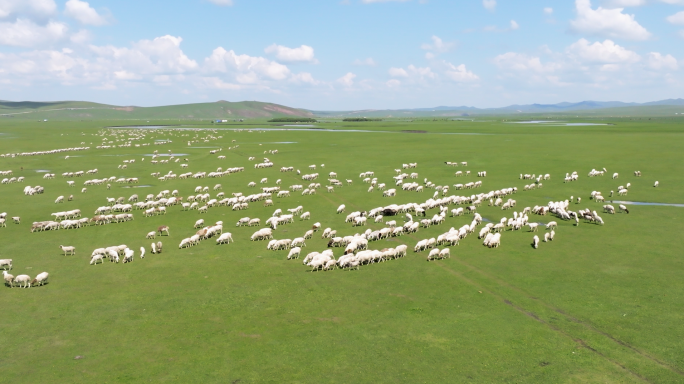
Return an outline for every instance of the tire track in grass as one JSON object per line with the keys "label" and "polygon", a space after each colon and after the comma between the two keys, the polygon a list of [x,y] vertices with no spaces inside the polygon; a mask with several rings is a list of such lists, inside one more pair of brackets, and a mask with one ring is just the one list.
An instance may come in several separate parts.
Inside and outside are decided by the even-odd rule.
{"label": "tire track in grass", "polygon": [[437,265],[443,269],[448,273],[456,277],[460,280],[474,287],[479,291],[490,295],[498,299],[503,303],[516,311],[562,335],[602,358],[608,361],[638,379],[651,384],[652,381],[637,372],[630,369],[620,362],[608,356],[592,347],[585,341],[580,338],[575,337],[568,332],[544,320],[532,312],[518,305],[514,304],[509,300],[498,294],[488,289],[460,273],[449,268],[442,263],[432,263]]}
{"label": "tire track in grass", "polygon": [[639,349],[632,345],[619,339],[607,332],[597,328],[589,322],[581,320],[576,317],[553,305],[547,303],[531,295],[526,291],[503,280],[491,274],[481,270],[471,265],[457,257],[453,257],[454,260],[471,271],[479,274],[485,278],[491,280],[499,285],[515,291],[523,296],[527,299],[538,303],[544,307],[563,316],[569,321],[579,325],[592,332],[598,334],[643,357],[662,367],[667,369],[680,376],[684,376],[684,371],[663,361],[647,352]]}

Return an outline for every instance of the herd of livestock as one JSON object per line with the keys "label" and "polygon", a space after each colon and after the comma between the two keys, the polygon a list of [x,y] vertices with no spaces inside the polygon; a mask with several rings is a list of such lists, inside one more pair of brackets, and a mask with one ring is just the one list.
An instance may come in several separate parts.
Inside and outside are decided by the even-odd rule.
{"label": "herd of livestock", "polygon": [[[409,248],[406,244],[372,250],[373,243],[383,239],[414,235],[422,229],[446,224],[450,217],[472,215],[471,223],[457,228],[451,227],[438,236],[419,240],[413,248],[414,253],[426,251],[428,261],[451,257],[451,248],[475,233],[487,248],[498,248],[502,243],[502,233],[520,231],[537,232],[540,226],[545,227],[544,242],[553,241],[559,224],[553,220],[543,223],[531,219],[532,215],[541,216],[552,215],[556,220],[592,223],[602,225],[604,221],[595,208],[573,210],[571,204],[581,204],[580,197],[517,209],[517,201],[512,197],[519,191],[516,186],[475,193],[483,184],[482,180],[488,176],[486,171],[476,171],[478,181],[454,184],[452,189],[472,193],[450,194],[451,186],[432,182],[425,177],[421,183],[417,172],[409,171],[418,168],[418,163],[405,163],[382,183],[372,170],[359,174],[360,183],[368,185],[368,192],[382,191],[382,196],[392,201],[399,189],[406,193],[434,190],[433,195],[421,201],[372,207],[347,214],[344,221],[350,227],[334,229],[316,222],[303,235],[292,238],[278,237],[279,229],[298,220],[310,220],[313,214],[300,205],[287,210],[277,209],[263,223],[259,217],[242,217],[235,226],[261,227],[252,234],[250,241],[267,241],[266,250],[287,252],[287,259],[298,259],[306,246],[306,242],[319,232],[328,241],[326,250],[309,252],[303,255],[303,264],[314,270],[350,269],[405,257]],[[30,232],[58,231],[133,221],[135,209],[141,211],[143,217],[162,215],[172,212],[196,210],[200,214],[223,207],[240,212],[258,201],[266,207],[274,204],[272,198],[288,199],[292,193],[301,191],[301,196],[312,195],[324,187],[317,180],[321,176],[318,172],[304,174],[294,166],[281,166],[280,172],[295,172],[304,183],[282,188],[282,179],[275,180],[275,185],[262,187],[260,192],[245,195],[241,192],[233,192],[231,197],[226,197],[221,185],[195,187],[188,197],[181,197],[178,190],[163,190],[156,194],[148,194],[144,199],[135,194],[127,198],[107,198],[107,204],[94,209],[92,217],[83,217],[80,208],[52,213],[52,219],[31,223]],[[224,231],[224,223],[220,221],[209,226],[201,218],[194,223],[195,234],[181,239],[179,249],[197,247],[202,241],[213,239],[217,245],[235,242],[232,234]],[[96,248],[90,255],[90,265],[101,264],[105,261],[129,263],[134,260],[135,251],[124,245]],[[12,276],[9,272],[13,265],[12,259],[0,259],[6,286],[26,288],[47,283],[48,273],[44,272],[32,279],[27,275]],[[161,182],[174,178],[189,179],[219,178],[232,173],[245,171],[245,167],[219,168],[215,171],[183,173],[179,178],[172,170],[165,175],[155,172],[151,175]],[[145,133],[132,131],[121,135],[128,140],[117,145],[110,132],[96,149],[149,145],[135,142],[144,139]],[[551,180],[551,174],[520,174],[519,180],[531,180],[531,184],[523,185],[522,192],[543,187],[542,181]],[[110,183],[139,183],[139,178],[109,177],[84,181],[83,186],[106,185],[110,190]],[[339,187],[354,185],[354,179],[339,180],[337,171],[328,172],[326,191],[331,194]],[[178,164],[186,169],[189,160],[171,155],[162,161],[157,150],[149,161],[155,164]],[[507,215],[497,220],[486,220],[477,210],[484,204],[498,208]],[[77,147],[48,151],[0,155],[6,157],[43,155],[85,150],[90,147]],[[0,171],[3,184],[24,183],[25,177],[14,178],[12,170]],[[61,177],[68,179],[97,174],[97,168],[88,171],[64,172]],[[255,170],[274,167],[275,162],[268,158],[259,161],[252,155]],[[161,226],[156,230],[145,234],[146,239],[155,239],[156,234],[170,236],[169,226]],[[45,193],[45,187],[28,185],[24,190],[26,196]],[[187,144],[222,139],[213,132]],[[601,191],[591,191],[589,201],[606,202]],[[591,169],[587,177],[600,177],[608,172],[604,169]],[[150,253],[162,253],[161,241],[151,243]],[[580,179],[577,171],[565,175],[565,183]],[[631,184],[617,186],[618,195],[627,195]],[[75,246],[60,246],[65,255],[75,255]],[[614,214],[616,210],[611,204],[603,204],[602,213]],[[118,165],[117,169],[125,169],[136,161],[132,158]],[[361,230],[370,220],[383,228]],[[468,177],[472,172],[459,170],[454,173],[454,177]],[[535,234],[530,245],[536,249],[541,243],[539,236]],[[445,162],[446,166],[465,167],[468,162]],[[7,213],[0,213],[0,227],[6,226]],[[343,203],[335,212],[342,215],[348,208]],[[308,165],[309,173],[326,165]],[[618,212],[629,213],[629,209],[620,203]],[[54,204],[62,204],[66,197],[58,195]],[[139,258],[145,258],[145,247],[140,247]],[[20,216],[11,216],[15,224],[21,224]],[[43,179],[55,179],[55,174],[46,173]],[[257,188],[257,182],[250,182],[246,188]],[[268,184],[268,178],[261,178],[259,185]],[[68,186],[76,186],[75,180],[67,180]],[[336,247],[345,251],[336,257]],[[270,150],[267,154],[277,154],[278,150]],[[633,176],[640,177],[642,172],[636,171]],[[212,156],[222,150],[211,150]],[[613,179],[618,179],[618,173],[613,173]],[[74,200],[71,194],[66,201]]]}

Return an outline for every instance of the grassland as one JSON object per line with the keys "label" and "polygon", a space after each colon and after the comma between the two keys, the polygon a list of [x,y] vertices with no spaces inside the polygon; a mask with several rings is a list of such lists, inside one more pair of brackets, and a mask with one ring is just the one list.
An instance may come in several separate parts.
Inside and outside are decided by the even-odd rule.
{"label": "grassland", "polygon": [[[684,127],[675,121],[634,121],[615,118],[614,125],[554,127],[488,121],[329,123],[318,126],[346,132],[316,130],[241,131],[215,130],[223,138],[187,146],[188,139],[207,136],[208,131],[150,131],[143,143],[170,138],[174,143],[158,146],[105,149],[44,156],[0,158],[0,168],[27,178],[23,184],[0,185],[0,210],[22,218],[22,224],[0,228],[0,258],[14,258],[13,274],[50,272],[50,284],[30,289],[3,289],[0,295],[2,314],[0,369],[4,382],[221,382],[369,383],[374,382],[581,383],[684,382],[684,344],[681,305],[684,294],[682,248],[679,239],[684,207],[631,206],[630,214],[603,215],[605,226],[560,222],[555,241],[532,250],[528,231],[505,232],[499,249],[487,249],[472,235],[451,249],[452,258],[428,263],[424,253],[351,271],[310,272],[300,261],[285,261],[286,252],[265,251],[266,243],[247,240],[254,229],[232,227],[241,216],[268,218],[275,208],[303,207],[312,213],[312,220],[279,227],[275,238],[298,237],[316,221],[345,235],[357,232],[334,209],[343,202],[351,212],[394,203],[422,202],[433,193],[398,192],[397,198],[382,198],[379,192],[368,193],[358,174],[370,170],[386,184],[402,163],[417,162],[419,175],[441,185],[477,180],[456,177],[443,161],[469,161],[468,170],[489,172],[478,192],[523,185],[519,173],[551,173],[542,189],[517,193],[518,209],[582,195],[581,208],[601,209],[587,198],[592,190],[607,192],[626,182],[633,184],[625,200],[683,204],[684,172],[681,151]],[[305,170],[309,164],[326,164],[321,174],[333,171],[355,182],[332,193],[276,199],[274,208],[252,203],[246,212],[214,207],[205,215],[173,207],[167,215],[145,218],[136,210],[134,222],[51,232],[29,233],[30,222],[49,219],[52,211],[80,208],[87,217],[108,198],[177,189],[186,197],[199,185],[222,184],[225,192],[255,193],[246,184],[268,176],[269,186],[280,177],[284,187],[304,183],[293,173],[279,173],[281,165]],[[105,126],[124,125],[128,122],[0,122],[0,153],[45,150],[99,143]],[[92,249],[125,243],[133,249],[150,245],[144,234],[160,225],[170,225],[171,237],[162,237],[165,252],[126,264],[87,265]],[[247,171],[218,179],[158,181],[150,172],[183,172],[178,164],[149,164],[152,150],[176,153],[188,158],[191,172],[243,166]],[[66,184],[60,173],[98,168],[98,177],[140,177],[143,188],[93,186],[84,194]],[[236,242],[218,247],[210,239],[191,249],[176,249],[180,239],[190,236],[196,219],[223,220]],[[458,217],[415,234],[369,244],[374,249],[417,242],[470,222],[469,217]],[[272,169],[255,170],[248,156],[262,157],[270,149],[278,149]],[[478,211],[493,222],[512,213],[483,205]],[[585,177],[589,170],[604,168],[621,174],[619,179]],[[23,187],[38,184],[46,187],[45,195],[23,196]],[[322,250],[327,242],[315,235],[305,251]],[[59,244],[77,246],[77,256],[62,256]],[[74,201],[55,206],[55,197],[74,193]],[[581,174],[578,182],[562,183],[566,171]],[[116,168],[125,158],[138,160],[125,171]],[[58,174],[54,180],[42,180],[42,169]],[[219,146],[225,161],[208,153]],[[530,219],[547,223],[551,218],[534,216]]]}

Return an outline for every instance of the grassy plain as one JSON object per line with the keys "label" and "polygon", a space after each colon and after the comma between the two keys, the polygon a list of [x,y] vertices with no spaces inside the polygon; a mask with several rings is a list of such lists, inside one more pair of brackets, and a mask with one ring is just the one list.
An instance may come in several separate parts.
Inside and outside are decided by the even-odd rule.
{"label": "grassy plain", "polygon": [[[0,158],[0,168],[27,178],[23,184],[0,185],[0,210],[22,218],[22,224],[0,228],[0,258],[14,258],[14,274],[50,272],[50,284],[30,289],[3,289],[1,293],[0,371],[4,382],[234,382],[369,383],[374,382],[675,383],[684,381],[683,262],[680,241],[684,207],[631,206],[630,214],[603,215],[605,226],[560,222],[555,241],[530,248],[532,234],[525,231],[503,233],[501,248],[487,250],[473,234],[451,249],[452,258],[428,263],[424,253],[351,271],[310,272],[300,261],[285,261],[286,252],[265,251],[266,243],[248,241],[255,228],[233,227],[241,216],[268,218],[275,208],[288,209],[302,204],[313,220],[279,227],[275,238],[299,237],[316,221],[345,235],[357,232],[334,210],[344,202],[348,212],[396,203],[423,202],[433,193],[398,192],[397,198],[382,198],[380,192],[367,193],[358,173],[372,170],[381,182],[391,183],[395,167],[417,161],[419,176],[444,186],[478,179],[453,177],[455,170],[488,171],[482,188],[471,192],[450,190],[457,195],[517,186],[518,209],[580,195],[584,201],[577,208],[601,209],[588,198],[593,189],[607,193],[628,182],[633,184],[625,200],[682,204],[684,126],[672,121],[646,122],[615,119],[614,125],[555,127],[489,121],[330,123],[318,126],[338,130],[366,130],[371,132],[305,130],[240,132],[216,130],[221,139],[189,146],[183,134],[206,136],[207,131],[150,131],[143,143],[170,138],[173,144],[96,150],[102,128],[129,122],[1,122],[0,154],[90,145],[91,150],[46,156]],[[284,186],[306,184],[293,173],[279,173],[280,166],[294,166],[306,173],[308,164],[325,164],[320,183],[331,170],[355,182],[332,193],[276,199],[274,208],[252,203],[246,212],[214,207],[205,215],[172,207],[167,215],[145,218],[136,210],[134,222],[29,234],[30,222],[50,219],[50,212],[79,208],[89,217],[107,198],[179,189],[181,197],[193,194],[194,187],[222,183],[224,192],[256,193],[246,183],[268,177],[270,186],[280,177]],[[149,164],[151,150],[170,151],[190,160],[190,172],[244,166],[247,171],[217,179],[159,181],[149,173],[184,172],[178,164]],[[199,217],[210,223],[222,219],[236,243],[217,247],[212,239],[190,249],[177,249],[180,240],[193,234],[193,224]],[[81,195],[83,177],[70,189],[60,173],[99,168],[98,177],[139,177],[143,188],[91,186]],[[137,252],[133,264],[87,265],[92,249],[125,243]],[[446,223],[410,235],[369,244],[374,249],[417,242],[470,222],[470,217],[448,218]],[[145,234],[163,223],[172,229],[162,254],[151,256]],[[551,173],[542,189],[523,192],[519,173]],[[269,149],[278,149],[272,169],[255,170],[248,157],[262,158]],[[494,222],[513,213],[482,205],[479,213]],[[605,168],[621,177],[586,178],[588,170]],[[45,195],[23,196],[23,187],[36,184],[46,187]],[[322,250],[326,244],[319,234],[307,242],[306,251]],[[77,256],[62,256],[59,244],[77,246]],[[562,183],[566,171],[581,174],[578,182]],[[55,205],[55,197],[74,193],[74,201]],[[468,161],[469,167],[447,168],[444,161]],[[125,158],[138,160],[124,171],[116,168]],[[43,180],[39,169],[57,173],[55,180]],[[149,249],[144,261],[136,257],[140,245]],[[208,153],[221,146],[225,161]],[[533,221],[548,222],[553,218],[533,216]],[[227,151],[233,139],[240,148]]]}

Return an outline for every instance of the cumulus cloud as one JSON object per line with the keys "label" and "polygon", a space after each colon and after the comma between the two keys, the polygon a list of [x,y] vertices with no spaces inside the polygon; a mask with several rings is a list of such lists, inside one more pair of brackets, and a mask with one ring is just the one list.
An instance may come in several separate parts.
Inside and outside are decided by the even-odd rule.
{"label": "cumulus cloud", "polygon": [[554,72],[559,66],[553,63],[543,64],[540,58],[535,56],[530,56],[526,54],[512,52],[509,52],[496,56],[493,61],[501,69],[519,71],[530,71],[542,73]]}
{"label": "cumulus cloud", "polygon": [[667,17],[666,20],[671,23],[673,24],[680,25],[684,25],[684,11],[681,11]]}
{"label": "cumulus cloud", "polygon": [[65,7],[65,15],[66,15],[78,21],[83,24],[97,26],[99,26],[107,24],[107,20],[91,7],[88,2],[77,0],[67,0]]}
{"label": "cumulus cloud", "polygon": [[358,59],[354,60],[352,63],[353,65],[366,66],[376,66],[377,64],[374,59],[369,57],[370,58],[362,59],[364,60]]}
{"label": "cumulus cloud", "polygon": [[553,8],[549,7],[545,7],[543,10],[544,13],[549,15],[553,14],[554,11]]}
{"label": "cumulus cloud", "polygon": [[475,75],[472,71],[467,71],[465,64],[461,64],[457,66],[454,65],[445,61],[444,63],[447,67],[444,73],[450,79],[457,82],[470,82],[479,80],[479,76]]}
{"label": "cumulus cloud", "polygon": [[651,35],[647,30],[636,21],[634,15],[624,14],[622,8],[607,9],[600,7],[596,9],[592,9],[590,0],[575,0],[577,18],[570,22],[571,29],[575,32],[618,39],[636,40],[639,41],[648,39]]}
{"label": "cumulus cloud", "polygon": [[353,73],[349,72],[342,77],[338,79],[337,78],[337,82],[347,87],[351,87],[354,83],[354,80],[357,76]]}
{"label": "cumulus cloud", "polygon": [[233,0],[208,0],[212,3],[216,5],[223,6],[232,6],[233,4]]}
{"label": "cumulus cloud", "polygon": [[668,54],[667,55],[663,55],[657,52],[650,52],[648,56],[647,64],[649,68],[656,70],[669,69],[674,70],[678,70],[678,61],[672,56]]}
{"label": "cumulus cloud", "polygon": [[314,50],[312,47],[305,45],[295,48],[291,48],[280,45],[273,44],[264,49],[267,54],[273,54],[279,61],[287,63],[308,62],[316,63],[317,61],[314,56]]}
{"label": "cumulus cloud", "polygon": [[482,0],[483,7],[488,10],[490,11],[494,11],[496,7],[497,3],[496,0]]}
{"label": "cumulus cloud", "polygon": [[404,77],[404,78],[408,77],[408,75],[407,71],[402,68],[399,68],[391,67],[388,72],[390,76],[395,77]]}
{"label": "cumulus cloud", "polygon": [[57,9],[57,6],[54,0],[0,0],[0,20],[15,20],[20,17],[31,19],[31,20],[44,22],[49,17],[55,14]]}
{"label": "cumulus cloud", "polygon": [[209,72],[224,73],[229,73],[234,75],[238,83],[257,83],[260,79],[273,80],[283,80],[289,77],[291,73],[288,67],[282,64],[260,57],[255,57],[243,54],[239,55],[232,50],[228,51],[221,47],[215,49],[209,57],[205,61],[205,70]]}
{"label": "cumulus cloud", "polygon": [[452,42],[445,42],[437,36],[434,35],[431,37],[432,43],[425,43],[421,45],[421,49],[432,51],[438,53],[442,53],[450,51],[456,44]]}
{"label": "cumulus cloud", "polygon": [[581,39],[570,45],[566,50],[570,56],[578,58],[583,62],[592,63],[614,63],[635,62],[640,60],[640,56],[635,52],[629,50],[616,44],[610,40],[606,40],[603,42],[596,42],[591,44],[585,39]]}
{"label": "cumulus cloud", "polygon": [[603,3],[608,7],[611,8],[616,8],[633,7],[642,6],[646,4],[646,0],[608,0]]}
{"label": "cumulus cloud", "polygon": [[65,39],[68,31],[67,25],[60,22],[51,21],[44,25],[40,25],[28,19],[20,18],[13,22],[0,22],[0,45],[16,46],[21,47],[31,47],[44,44],[53,43]]}
{"label": "cumulus cloud", "polygon": [[304,83],[312,85],[317,85],[321,83],[319,81],[314,79],[314,78],[310,73],[306,72],[300,72],[302,73],[295,74],[291,76],[291,81],[298,83]]}

